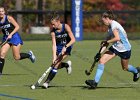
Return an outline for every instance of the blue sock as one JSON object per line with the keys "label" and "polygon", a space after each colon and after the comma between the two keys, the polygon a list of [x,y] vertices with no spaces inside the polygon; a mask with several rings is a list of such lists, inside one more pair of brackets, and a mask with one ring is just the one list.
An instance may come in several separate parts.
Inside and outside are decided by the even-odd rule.
{"label": "blue sock", "polygon": [[128,71],[134,73],[138,73],[138,71],[134,66],[130,65],[128,65]]}
{"label": "blue sock", "polygon": [[96,81],[98,83],[103,73],[104,69],[104,64],[98,64],[98,67],[96,73],[94,81],[95,79],[95,83]]}

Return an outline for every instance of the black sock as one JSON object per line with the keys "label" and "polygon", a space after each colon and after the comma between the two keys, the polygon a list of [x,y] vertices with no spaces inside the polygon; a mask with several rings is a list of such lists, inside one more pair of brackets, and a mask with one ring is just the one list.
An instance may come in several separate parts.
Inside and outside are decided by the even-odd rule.
{"label": "black sock", "polygon": [[3,69],[5,61],[5,59],[1,58],[0,59],[0,73],[2,74]]}
{"label": "black sock", "polygon": [[62,62],[61,64],[61,68],[65,68],[63,67],[68,68],[69,67],[68,63]]}
{"label": "black sock", "polygon": [[49,83],[55,76],[57,72],[57,69],[53,68],[50,72],[45,82]]}
{"label": "black sock", "polygon": [[29,58],[31,56],[27,53],[20,53],[20,60],[27,58]]}

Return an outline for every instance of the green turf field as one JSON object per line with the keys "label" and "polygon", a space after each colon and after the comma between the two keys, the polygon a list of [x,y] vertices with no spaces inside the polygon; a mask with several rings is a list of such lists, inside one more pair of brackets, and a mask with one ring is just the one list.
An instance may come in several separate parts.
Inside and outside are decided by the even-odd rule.
{"label": "green turf field", "polygon": [[[4,75],[0,76],[0,100],[139,100],[140,98],[140,79],[138,82],[134,83],[132,80],[132,74],[124,71],[121,68],[120,61],[121,60],[117,57],[108,63],[107,62],[106,67],[103,76],[97,89],[95,90],[89,90],[86,86],[84,82],[87,79],[92,79],[94,74],[95,74],[95,69],[93,72],[90,76],[86,76],[84,72],[86,70],[84,69],[89,69],[92,63],[94,55],[95,55],[99,48],[99,45],[100,41],[84,41],[75,43],[72,53],[73,54],[69,58],[72,62],[73,71],[71,75],[67,75],[66,70],[64,69],[59,70],[58,73],[52,82],[51,87],[47,89],[42,89],[40,86],[38,89],[32,90],[30,89],[30,85],[36,82],[41,74],[45,71],[46,67],[47,69],[51,63],[52,59],[51,54],[52,56],[51,45],[51,41],[25,41],[21,51],[27,52],[31,49],[35,54],[37,58],[37,60],[34,65],[28,60],[29,59],[17,62],[13,60],[11,53],[10,52],[12,51],[9,51],[9,55],[7,55],[7,59],[5,65],[3,73]],[[140,41],[130,41],[132,44],[132,54],[130,64],[132,64],[136,66],[140,66],[140,53],[139,55],[140,47]]]}

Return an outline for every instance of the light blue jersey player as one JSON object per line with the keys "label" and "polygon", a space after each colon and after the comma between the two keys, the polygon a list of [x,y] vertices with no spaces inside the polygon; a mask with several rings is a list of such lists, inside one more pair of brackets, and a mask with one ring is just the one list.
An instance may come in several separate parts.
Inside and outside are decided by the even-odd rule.
{"label": "light blue jersey player", "polygon": [[120,40],[118,41],[113,42],[112,47],[113,48],[119,52],[123,52],[130,51],[131,50],[131,46],[128,40],[127,35],[124,29],[117,21],[113,20],[111,24],[110,25],[109,29],[108,30],[108,37],[113,38],[114,38],[114,35],[112,30],[113,30],[117,29],[119,34],[118,33]]}
{"label": "light blue jersey player", "polygon": [[71,74],[72,69],[71,66],[71,62],[70,60],[65,63],[66,62],[62,62],[69,54],[70,56],[70,54],[72,47],[73,43],[74,45],[75,39],[75,38],[73,34],[69,25],[67,24],[61,23],[60,20],[60,16],[58,14],[54,14],[51,20],[51,25],[52,23],[53,28],[51,32],[52,40],[52,49],[53,55],[53,59],[52,63],[53,61],[51,68],[52,66],[52,69],[49,74],[46,80],[43,85],[44,88],[48,88],[48,86],[51,81],[55,76],[58,70],[59,69],[65,67],[67,71],[68,74]]}
{"label": "light blue jersey player", "polygon": [[27,53],[20,53],[20,49],[23,44],[23,42],[18,32],[17,32],[19,28],[19,25],[18,24],[13,17],[5,14],[5,11],[3,7],[0,7],[0,27],[2,31],[3,35],[2,43],[6,41],[8,41],[3,45],[2,46],[0,52],[0,75],[2,74],[3,68],[4,67],[5,59],[7,53],[10,48],[12,48],[13,54],[15,60],[21,60],[27,58],[28,58],[33,62],[35,62],[35,57],[32,51],[30,51]]}
{"label": "light blue jersey player", "polygon": [[[105,64],[113,58],[117,56],[119,56],[121,60],[122,69],[125,71],[127,71],[133,73],[134,77],[133,75],[133,80],[134,82],[138,81],[139,77],[140,69],[140,67],[135,68],[134,66],[128,64],[129,62],[129,61],[131,54],[131,46],[128,40],[127,35],[124,29],[118,22],[114,20],[114,16],[112,12],[113,11],[108,11],[104,13],[103,12],[102,19],[101,17],[103,23],[108,26],[108,35],[106,40],[101,42],[101,46],[103,46],[107,47],[109,43],[113,43],[112,44],[109,49],[109,50],[106,51],[101,58],[98,59],[100,59],[99,62],[97,69],[96,74],[93,80],[86,80],[85,83],[91,87],[89,88],[91,88],[95,89],[97,86],[99,82],[104,70]],[[99,57],[101,56],[96,56]],[[102,51],[103,53],[103,50]]]}

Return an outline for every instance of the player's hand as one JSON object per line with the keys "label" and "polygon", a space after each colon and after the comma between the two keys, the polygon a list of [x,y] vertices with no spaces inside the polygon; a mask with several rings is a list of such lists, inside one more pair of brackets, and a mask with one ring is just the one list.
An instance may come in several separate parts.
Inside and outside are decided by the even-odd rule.
{"label": "player's hand", "polygon": [[101,56],[100,52],[99,54],[98,52],[94,58],[95,61],[98,62],[100,60]]}
{"label": "player's hand", "polygon": [[52,62],[53,64],[56,63],[57,56],[54,56]]}
{"label": "player's hand", "polygon": [[53,59],[52,63],[54,64],[55,63],[55,59]]}
{"label": "player's hand", "polygon": [[101,46],[106,46],[107,48],[109,44],[106,40],[101,42]]}
{"label": "player's hand", "polygon": [[7,40],[9,40],[13,37],[12,36],[10,33],[7,38]]}

